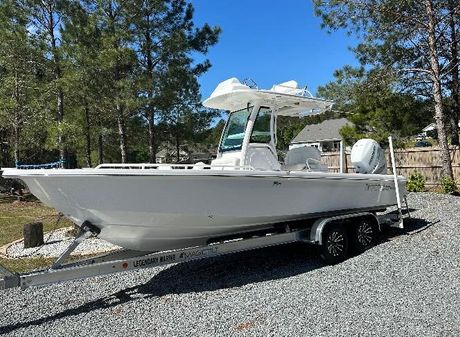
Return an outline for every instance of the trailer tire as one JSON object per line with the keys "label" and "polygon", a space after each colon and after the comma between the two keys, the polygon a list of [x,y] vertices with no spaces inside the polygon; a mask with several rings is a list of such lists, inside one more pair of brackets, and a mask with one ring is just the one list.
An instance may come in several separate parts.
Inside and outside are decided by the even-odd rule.
{"label": "trailer tire", "polygon": [[352,227],[351,232],[351,245],[353,252],[359,254],[374,246],[376,244],[378,235],[378,228],[376,222],[369,218],[362,218]]}
{"label": "trailer tire", "polygon": [[338,223],[334,223],[327,226],[324,231],[322,237],[322,243],[320,247],[320,256],[326,263],[331,265],[336,264],[343,261],[347,258],[348,254],[349,241],[348,234],[343,225]]}

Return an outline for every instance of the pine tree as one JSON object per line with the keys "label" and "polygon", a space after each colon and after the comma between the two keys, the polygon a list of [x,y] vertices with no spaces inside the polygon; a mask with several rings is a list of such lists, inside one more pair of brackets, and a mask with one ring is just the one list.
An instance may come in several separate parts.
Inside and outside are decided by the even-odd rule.
{"label": "pine tree", "polygon": [[[164,81],[159,80],[166,73],[173,77],[175,71],[170,71],[169,67],[178,67],[178,59],[182,59],[181,71],[188,71],[188,77],[195,77],[206,71],[210,66],[209,61],[206,60],[194,67],[190,66],[192,60],[188,55],[192,53],[206,53],[209,47],[216,43],[221,29],[217,27],[212,28],[206,24],[200,28],[195,28],[193,21],[193,6],[184,0],[166,1],[156,1],[136,0],[135,5],[127,8],[127,15],[130,19],[130,26],[137,45],[136,53],[141,74],[141,97],[145,97],[143,113],[148,125],[149,153],[149,162],[155,162],[156,145],[155,136],[155,121],[158,116],[156,105],[165,100],[162,96],[164,92],[171,93],[171,89],[179,89],[166,87],[171,82],[181,87],[190,85],[190,82]],[[168,110],[173,111],[175,106],[171,106]]]}
{"label": "pine tree", "polygon": [[440,0],[406,0],[402,1],[384,0],[373,1],[369,0],[355,1],[329,1],[315,0],[317,14],[322,18],[324,26],[331,29],[346,28],[352,33],[357,32],[361,35],[361,43],[355,50],[361,62],[365,65],[383,69],[384,72],[392,73],[406,86],[416,94],[421,94],[420,89],[424,90],[429,89],[429,93],[434,103],[435,119],[437,126],[439,143],[441,150],[443,175],[452,178],[453,174],[448,144],[446,119],[447,111],[443,95],[446,91],[444,79],[450,72],[445,50],[450,44],[448,39],[450,11],[457,13],[460,9],[460,4],[456,3],[453,8],[448,8],[448,1]]}
{"label": "pine tree", "polygon": [[81,135],[84,140],[84,149],[85,163],[87,167],[92,167],[92,157],[91,159],[93,129],[98,130],[97,134],[98,140],[98,159],[99,163],[103,163],[103,150],[101,130],[99,126],[102,122],[103,116],[99,103],[100,97],[104,95],[104,74],[99,66],[98,59],[99,52],[102,46],[101,35],[100,29],[97,25],[96,16],[91,13],[89,8],[78,1],[71,4],[68,9],[69,15],[65,21],[66,30],[63,33],[62,37],[65,42],[64,52],[68,65],[68,70],[65,78],[70,98],[73,100],[73,110],[82,118],[74,118],[74,122],[81,122],[78,126],[81,130]]}
{"label": "pine tree", "polygon": [[25,124],[27,125],[29,119],[34,108],[34,101],[38,85],[35,72],[37,68],[37,61],[40,57],[35,52],[33,42],[29,36],[27,28],[27,19],[26,12],[20,7],[18,2],[13,0],[5,0],[0,5],[0,117],[3,125],[9,126],[12,131],[13,155],[16,163],[20,162],[21,158],[21,132]]}
{"label": "pine tree", "polygon": [[134,52],[130,47],[132,46],[133,38],[128,28],[128,22],[126,16],[126,6],[131,5],[123,1],[98,0],[94,9],[94,15],[96,15],[97,23],[101,33],[101,49],[99,52],[98,62],[105,76],[105,84],[104,97],[106,105],[111,105],[110,112],[106,112],[114,117],[116,121],[119,139],[119,144],[122,164],[128,161],[128,152],[126,118],[133,114],[133,102],[137,99],[134,85],[135,79],[135,57]]}
{"label": "pine tree", "polygon": [[66,148],[65,139],[63,134],[64,112],[64,91],[62,83],[64,68],[62,60],[61,41],[59,37],[63,29],[63,24],[64,10],[67,5],[67,0],[25,0],[24,5],[27,9],[30,29],[42,43],[46,47],[43,57],[49,60],[49,71],[51,80],[50,85],[55,96],[56,101],[55,112],[55,117],[57,124],[57,146],[59,150],[60,160],[66,161]]}

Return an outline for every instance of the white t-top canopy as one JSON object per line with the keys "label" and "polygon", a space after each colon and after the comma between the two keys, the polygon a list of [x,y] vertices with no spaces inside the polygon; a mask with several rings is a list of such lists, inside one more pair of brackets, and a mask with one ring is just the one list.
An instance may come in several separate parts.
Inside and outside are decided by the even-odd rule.
{"label": "white t-top canopy", "polygon": [[270,90],[261,90],[252,88],[242,83],[236,78],[232,78],[220,83],[213,92],[210,97],[203,102],[204,106],[209,108],[234,111],[239,110],[256,103],[274,108],[278,108],[278,115],[295,116],[321,113],[331,108],[333,102],[317,98],[305,96],[306,90],[298,88],[297,81],[290,81],[273,86]]}

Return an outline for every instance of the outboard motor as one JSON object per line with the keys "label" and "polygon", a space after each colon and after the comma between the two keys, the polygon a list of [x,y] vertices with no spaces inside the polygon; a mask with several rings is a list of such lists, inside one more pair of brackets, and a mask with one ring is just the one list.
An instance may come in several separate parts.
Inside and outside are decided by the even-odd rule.
{"label": "outboard motor", "polygon": [[351,153],[351,161],[356,173],[371,174],[386,174],[386,163],[384,151],[376,141],[371,139],[360,139],[353,145]]}

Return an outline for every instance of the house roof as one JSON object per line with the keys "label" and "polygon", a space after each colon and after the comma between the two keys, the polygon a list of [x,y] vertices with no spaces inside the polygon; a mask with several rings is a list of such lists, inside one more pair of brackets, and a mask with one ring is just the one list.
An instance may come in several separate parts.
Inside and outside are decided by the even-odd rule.
{"label": "house roof", "polygon": [[342,127],[348,123],[351,124],[346,118],[342,118],[338,119],[334,119],[326,120],[319,124],[308,125],[303,129],[299,132],[299,134],[290,142],[293,143],[314,142],[330,140],[341,140],[342,138],[339,131]]}
{"label": "house roof", "polygon": [[[436,123],[432,123],[430,124],[424,128],[423,127],[422,132],[426,132],[436,130],[437,128],[437,127]],[[459,128],[460,126],[460,121],[458,124]]]}
{"label": "house roof", "polygon": [[160,150],[160,151],[156,153],[156,157],[163,158],[167,156],[168,152],[166,149],[164,149]]}
{"label": "house roof", "polygon": [[423,127],[422,132],[424,132],[431,131],[436,129],[436,124],[434,123],[432,123],[430,124],[424,128]]}

